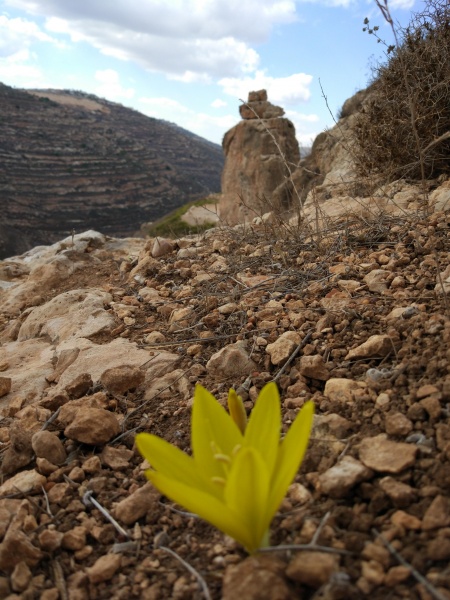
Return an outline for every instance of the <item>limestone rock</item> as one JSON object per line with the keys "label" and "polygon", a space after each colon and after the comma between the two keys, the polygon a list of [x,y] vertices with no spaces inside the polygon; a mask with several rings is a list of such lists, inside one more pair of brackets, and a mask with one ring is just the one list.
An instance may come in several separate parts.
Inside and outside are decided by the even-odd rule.
{"label": "limestone rock", "polygon": [[15,565],[14,569],[11,575],[11,586],[14,592],[24,592],[30,583],[32,578],[32,574],[30,569],[26,562],[22,561]]}
{"label": "limestone rock", "polygon": [[241,598],[247,600],[290,600],[293,596],[288,584],[283,575],[283,564],[273,557],[256,556],[247,558],[239,564],[230,566],[226,570],[223,582],[222,600],[234,600]]}
{"label": "limestone rock", "polygon": [[118,448],[110,446],[106,446],[103,450],[101,454],[101,460],[103,464],[114,470],[119,470],[127,468],[133,455],[133,451],[127,449],[122,447]]}
{"label": "limestone rock", "polygon": [[267,345],[265,349],[268,354],[270,355],[272,364],[277,365],[284,363],[289,357],[298,345],[300,342],[301,338],[298,333],[292,331],[288,331],[280,335],[277,340],[272,343]]}
{"label": "limestone rock", "polygon": [[219,351],[213,354],[206,365],[206,368],[209,373],[213,373],[219,377],[229,378],[251,373],[256,367],[255,363],[249,358],[245,343],[241,342],[237,342],[226,346]]}
{"label": "limestone rock", "polygon": [[166,255],[171,253],[175,247],[173,242],[164,238],[157,237],[154,242],[151,253],[152,258],[159,258]]}
{"label": "limestone rock", "polygon": [[144,381],[145,377],[144,371],[134,366],[128,365],[127,364],[105,370],[101,376],[100,381],[107,390],[112,393],[122,395],[129,390],[137,388]]}
{"label": "limestone rock", "polygon": [[425,513],[423,520],[422,527],[425,530],[429,530],[446,527],[450,526],[450,498],[441,495],[437,495],[432,502]]}
{"label": "limestone rock", "polygon": [[388,289],[387,287],[386,280],[389,275],[389,271],[382,269],[374,269],[367,274],[364,278],[364,281],[367,285],[370,291],[377,293],[384,293]]}
{"label": "limestone rock", "polygon": [[92,584],[95,584],[110,580],[114,575],[121,565],[121,554],[108,554],[100,557],[91,567],[87,568],[87,572],[89,580]]}
{"label": "limestone rock", "polygon": [[302,551],[297,553],[288,566],[286,570],[287,576],[297,582],[316,588],[327,583],[330,579],[333,573],[337,571],[339,567],[339,560],[338,556],[329,553],[319,552]]}
{"label": "limestone rock", "polygon": [[80,373],[69,383],[65,387],[65,392],[72,398],[78,399],[85,395],[88,391],[93,385],[92,376],[88,373]]}
{"label": "limestone rock", "polygon": [[317,355],[302,356],[300,359],[299,370],[302,376],[324,381],[327,381],[329,378],[329,373],[328,369],[325,364],[321,355],[317,354]]}
{"label": "limestone rock", "polygon": [[389,476],[380,479],[379,484],[381,488],[390,498],[396,508],[405,508],[417,498],[417,492],[411,486],[395,479]]}
{"label": "limestone rock", "polygon": [[0,570],[7,572],[12,572],[16,565],[23,562],[31,567],[36,566],[43,556],[42,552],[32,544],[28,537],[20,530],[10,528],[6,534],[4,539],[0,546]]}
{"label": "limestone rock", "polygon": [[324,395],[332,400],[345,403],[352,402],[358,397],[367,386],[364,382],[341,378],[331,378],[325,383]]}
{"label": "limestone rock", "polygon": [[[291,121],[281,116],[284,112],[279,107],[275,107],[265,100],[250,100],[249,104],[257,114],[244,105],[241,109],[242,120],[224,135],[223,146],[225,157],[225,164],[222,175],[222,193],[219,205],[220,218],[228,223],[233,224],[247,220],[251,220],[256,216],[270,211],[287,209],[291,199],[292,190],[286,187],[285,181],[289,176],[285,161],[291,164],[297,164],[300,157],[298,143],[295,136],[295,129]],[[275,144],[274,139],[284,155],[284,160]],[[249,97],[257,97],[251,93]]]}
{"label": "limestone rock", "polygon": [[31,441],[33,450],[37,457],[46,459],[54,465],[60,465],[66,460],[67,454],[61,441],[56,434],[46,430],[34,433]]}
{"label": "limestone rock", "polygon": [[99,408],[89,408],[77,412],[72,422],[65,428],[64,435],[69,438],[84,443],[92,445],[103,445],[114,437],[118,435],[120,431],[120,427],[115,415],[106,410]]}
{"label": "limestone rock", "polygon": [[19,333],[18,340],[21,341],[42,336],[47,336],[54,342],[76,337],[90,337],[114,326],[114,318],[104,310],[104,305],[112,301],[112,297],[107,293],[101,290],[90,289],[86,290],[76,289],[61,294],[39,307],[33,309],[21,327]]}
{"label": "limestone rock", "polygon": [[153,486],[150,481],[129,496],[119,502],[114,509],[114,515],[119,521],[127,525],[131,525],[150,511],[159,500],[160,494]]}
{"label": "limestone rock", "polygon": [[0,397],[5,396],[11,391],[11,389],[12,381],[10,377],[0,377]]}
{"label": "limestone rock", "polygon": [[399,473],[408,467],[414,464],[417,452],[417,448],[411,444],[394,442],[386,439],[384,435],[379,435],[374,437],[364,439],[361,443],[359,449],[359,456],[362,463],[368,467],[378,472]]}
{"label": "limestone rock", "polygon": [[31,441],[31,433],[25,429],[20,422],[12,423],[12,425],[9,432],[10,444],[6,449],[4,454],[1,469],[2,474],[11,474],[28,465],[31,461],[33,457],[33,453]]}
{"label": "limestone rock", "polygon": [[359,461],[350,456],[344,456],[342,460],[319,476],[320,489],[326,494],[334,498],[340,498],[345,497],[349,490],[357,484],[372,477],[373,472]]}
{"label": "limestone rock", "polygon": [[20,491],[26,494],[41,492],[41,488],[47,481],[46,477],[38,473],[36,470],[32,469],[33,470],[22,471],[5,481],[0,487],[0,496],[5,496],[9,494],[14,494]]}
{"label": "limestone rock", "polygon": [[395,350],[394,343],[391,337],[387,335],[373,335],[362,344],[350,350],[344,360],[352,360],[364,358],[373,358],[384,357],[386,356]]}

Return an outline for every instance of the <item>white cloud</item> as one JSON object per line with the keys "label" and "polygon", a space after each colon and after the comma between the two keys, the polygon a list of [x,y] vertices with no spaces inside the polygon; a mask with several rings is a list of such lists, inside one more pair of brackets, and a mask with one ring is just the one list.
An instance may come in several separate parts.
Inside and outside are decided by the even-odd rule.
{"label": "white cloud", "polygon": [[412,9],[415,3],[415,0],[390,0],[389,5],[390,9],[405,9],[407,10]]}
{"label": "white cloud", "polygon": [[16,53],[24,48],[28,48],[33,42],[41,42],[58,43],[56,40],[41,30],[36,23],[22,18],[9,18],[4,15],[0,15],[0,56],[9,56]]}
{"label": "white cloud", "polygon": [[202,112],[197,112],[177,101],[170,98],[162,97],[156,97],[152,98],[139,98],[139,101],[143,106],[140,111],[149,116],[165,120],[176,123],[180,126],[193,132],[213,142],[220,144],[223,136],[225,132],[237,123],[238,117],[232,115],[214,116],[209,115]]}
{"label": "white cloud", "polygon": [[212,107],[215,108],[221,108],[227,106],[227,102],[226,102],[221,99],[215,99],[211,104]]}
{"label": "white cloud", "polygon": [[286,77],[275,78],[268,75],[263,71],[259,70],[252,76],[240,78],[222,78],[218,83],[223,89],[224,93],[242,100],[247,100],[248,92],[261,89],[267,89],[269,100],[273,103],[280,103],[283,107],[292,106],[308,100],[310,96],[309,86],[312,81],[312,76],[303,73],[299,73]]}
{"label": "white cloud", "polygon": [[132,88],[125,88],[121,85],[118,72],[112,69],[107,69],[103,70],[99,70],[95,72],[95,80],[101,84],[96,89],[96,94],[111,100],[129,99],[134,97],[136,91]]}
{"label": "white cloud", "polygon": [[236,77],[253,71],[258,67],[259,57],[252,45],[266,41],[275,25],[296,21],[296,8],[294,0],[183,0],[142,0],[138,3],[131,3],[127,0],[116,0],[112,2],[84,2],[70,0],[6,0],[9,4],[46,17],[46,26],[48,31],[69,36],[72,42],[85,41],[104,54],[123,60],[133,61],[150,70],[164,73],[174,78],[189,82],[221,77]]}

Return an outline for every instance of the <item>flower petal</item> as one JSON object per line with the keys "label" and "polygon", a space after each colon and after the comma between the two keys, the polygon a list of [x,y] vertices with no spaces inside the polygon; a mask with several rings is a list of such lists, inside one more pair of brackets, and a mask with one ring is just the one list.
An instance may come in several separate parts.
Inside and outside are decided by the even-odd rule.
{"label": "flower petal", "polygon": [[270,473],[272,473],[276,462],[280,438],[281,428],[281,418],[280,399],[276,383],[271,382],[266,385],[262,389],[251,412],[248,424],[245,433],[245,438],[244,445],[253,447],[257,450],[265,462]]}
{"label": "flower petal", "polygon": [[247,550],[252,553],[261,547],[273,515],[269,514],[267,510],[270,480],[270,475],[266,464],[257,451],[252,447],[244,447],[238,453],[234,460],[226,485],[224,498],[227,505],[234,513],[238,513],[246,525],[247,535],[250,540],[246,545]]}
{"label": "flower petal", "polygon": [[[177,480],[184,484],[197,487],[202,488],[206,491],[215,491],[214,485],[207,479],[202,474],[195,463],[194,459],[183,452],[180,449],[155,435],[146,433],[140,433],[135,436],[136,446],[141,454],[150,464],[153,469],[164,474],[166,476]],[[216,492],[217,497],[222,495]]]}
{"label": "flower petal", "polygon": [[313,401],[308,401],[304,405],[292,424],[286,435],[282,441],[279,448],[277,460],[271,483],[271,492],[269,502],[270,511],[275,512],[278,508],[297,472],[303,459],[309,440],[315,407]]}
{"label": "flower petal", "polygon": [[191,440],[194,459],[203,475],[209,479],[213,477],[226,477],[226,466],[221,462],[215,459],[214,455],[221,454],[231,457],[234,448],[242,443],[243,437],[237,425],[226,411],[213,396],[205,388],[197,384],[195,390],[192,414],[192,425]]}
{"label": "flower petal", "polygon": [[241,397],[232,388],[229,390],[228,401],[228,406],[230,415],[233,420],[237,425],[242,434],[244,434],[246,428],[247,422],[247,417],[245,408]]}
{"label": "flower petal", "polygon": [[167,477],[161,473],[153,471],[146,471],[146,476],[159,491],[175,502],[189,511],[196,514],[226,534],[230,536],[246,547],[250,544],[251,540],[248,535],[246,525],[241,516],[215,497],[197,488],[189,486]]}

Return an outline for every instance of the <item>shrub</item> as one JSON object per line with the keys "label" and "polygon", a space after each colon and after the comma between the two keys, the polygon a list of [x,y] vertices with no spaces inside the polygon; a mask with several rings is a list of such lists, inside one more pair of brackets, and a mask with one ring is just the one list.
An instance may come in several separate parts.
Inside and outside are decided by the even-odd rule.
{"label": "shrub", "polygon": [[402,177],[417,178],[431,178],[450,171],[450,6],[447,0],[426,0],[424,11],[415,15],[407,27],[398,31],[399,44],[388,49],[387,63],[375,67],[372,92],[356,119],[355,128],[356,154],[361,175],[380,174],[391,180]]}

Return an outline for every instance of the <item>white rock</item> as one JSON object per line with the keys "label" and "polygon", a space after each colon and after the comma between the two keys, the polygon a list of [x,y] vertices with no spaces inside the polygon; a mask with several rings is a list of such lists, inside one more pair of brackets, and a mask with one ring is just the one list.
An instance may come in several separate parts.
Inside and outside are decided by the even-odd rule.
{"label": "white rock", "polygon": [[272,364],[277,365],[286,361],[301,341],[301,338],[299,334],[293,331],[287,331],[280,336],[276,341],[266,346],[266,352],[270,355]]}
{"label": "white rock", "polygon": [[365,382],[342,378],[331,378],[325,383],[324,395],[332,400],[345,403],[352,402],[358,397],[367,386]]}

